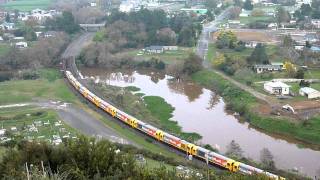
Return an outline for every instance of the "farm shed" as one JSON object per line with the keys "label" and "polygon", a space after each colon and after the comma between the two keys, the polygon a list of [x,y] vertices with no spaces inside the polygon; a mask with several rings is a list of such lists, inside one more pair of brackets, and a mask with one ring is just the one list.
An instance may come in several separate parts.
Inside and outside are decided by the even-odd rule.
{"label": "farm shed", "polygon": [[264,85],[264,90],[271,94],[280,95],[288,95],[290,91],[289,90],[290,86],[282,82],[278,81],[269,81],[271,82],[266,82]]}
{"label": "farm shed", "polygon": [[309,99],[319,98],[320,96],[320,92],[312,88],[308,87],[304,87],[299,90],[299,94],[302,96],[305,96]]}

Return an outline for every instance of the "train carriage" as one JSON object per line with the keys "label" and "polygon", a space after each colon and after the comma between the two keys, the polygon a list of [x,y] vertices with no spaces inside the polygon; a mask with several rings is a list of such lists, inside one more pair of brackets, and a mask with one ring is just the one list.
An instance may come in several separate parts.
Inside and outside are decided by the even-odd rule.
{"label": "train carriage", "polygon": [[164,142],[165,142],[171,145],[180,149],[181,145],[181,139],[167,133],[164,133],[164,139],[163,137]]}
{"label": "train carriage", "polygon": [[157,128],[154,127],[148,124],[146,124],[142,125],[142,128],[141,128],[143,132],[144,132],[149,135],[155,138],[156,138],[156,134]]}
{"label": "train carriage", "polygon": [[91,92],[79,82],[77,80],[70,71],[66,71],[66,76],[71,84],[86,98],[97,106],[101,108],[105,111],[118,119],[147,134],[161,141],[171,145],[191,155],[199,157],[217,165],[225,168],[230,171],[235,172],[239,171],[246,174],[252,174],[256,173],[260,174],[264,174],[273,179],[282,180],[286,179],[281,177],[254,167],[238,162],[214,152],[208,150],[169,134],[159,129],[141,121],[125,113],[101,99],[97,96]]}

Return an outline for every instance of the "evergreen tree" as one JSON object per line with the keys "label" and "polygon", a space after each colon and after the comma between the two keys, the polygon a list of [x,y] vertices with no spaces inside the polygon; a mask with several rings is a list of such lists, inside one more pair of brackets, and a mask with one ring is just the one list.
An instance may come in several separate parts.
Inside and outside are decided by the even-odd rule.
{"label": "evergreen tree", "polygon": [[260,160],[262,164],[264,167],[264,168],[272,170],[273,169],[275,169],[275,164],[273,159],[273,155],[271,153],[267,148],[263,148],[260,152]]}
{"label": "evergreen tree", "polygon": [[7,13],[5,19],[5,21],[9,23],[10,21],[11,23],[10,15],[11,14]]}
{"label": "evergreen tree", "polygon": [[253,10],[253,5],[251,0],[246,0],[243,5],[243,9],[248,10]]}
{"label": "evergreen tree", "polygon": [[234,140],[233,139],[227,147],[226,155],[233,157],[241,158],[243,155],[243,151],[238,143],[234,142],[236,141]]}
{"label": "evergreen tree", "polygon": [[277,8],[276,13],[276,19],[279,26],[280,24],[285,22],[289,22],[291,18],[289,12],[287,12],[284,8],[280,6],[280,7]]}
{"label": "evergreen tree", "polygon": [[267,56],[265,46],[260,43],[258,43],[255,48],[251,55],[250,56],[247,60],[249,64],[253,65],[254,64],[269,64],[268,54]]}

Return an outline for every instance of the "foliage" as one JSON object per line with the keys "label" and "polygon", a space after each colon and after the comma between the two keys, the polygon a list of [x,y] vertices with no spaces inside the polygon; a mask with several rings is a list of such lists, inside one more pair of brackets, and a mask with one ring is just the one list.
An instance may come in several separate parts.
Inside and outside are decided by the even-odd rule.
{"label": "foliage", "polygon": [[300,87],[310,87],[310,82],[309,81],[301,80],[299,84]]}
{"label": "foliage", "polygon": [[282,23],[289,22],[291,18],[291,17],[288,11],[286,11],[283,7],[279,6],[276,11],[276,19],[278,24],[280,25]]}
{"label": "foliage", "polygon": [[0,65],[5,67],[10,70],[11,69],[18,69],[33,68],[35,69],[41,67],[51,67],[58,64],[60,62],[59,57],[60,54],[68,42],[69,38],[66,34],[62,33],[56,33],[55,37],[49,38],[45,38],[35,42],[32,47],[28,47],[28,48],[22,51],[18,49],[14,48],[10,49],[10,50],[4,58],[0,58]]}
{"label": "foliage", "polygon": [[265,14],[265,12],[263,10],[259,9],[253,9],[252,13],[251,11],[251,16],[258,17],[266,15]]}
{"label": "foliage", "polygon": [[253,5],[251,0],[246,0],[243,5],[243,9],[248,10],[253,10]]}
{"label": "foliage", "polygon": [[64,11],[62,14],[62,16],[60,16],[55,19],[48,19],[45,24],[47,29],[58,31],[63,31],[69,34],[72,34],[77,32],[80,30],[80,26],[76,23],[74,17],[72,13],[68,11]]}
{"label": "foliage", "polygon": [[293,47],[294,43],[294,42],[291,36],[289,35],[285,35],[283,38],[282,42],[282,46],[287,47]]}
{"label": "foliage", "polygon": [[252,22],[251,22],[248,24],[249,28],[256,29],[263,29],[267,28],[267,27],[270,22],[271,21],[265,20],[257,20]]}
{"label": "foliage", "polygon": [[298,69],[298,71],[296,73],[295,78],[300,79],[304,79],[304,70],[302,69]]}
{"label": "foliage", "polygon": [[196,72],[201,70],[202,68],[202,59],[195,54],[193,53],[191,53],[188,58],[184,61],[183,72],[184,73],[190,75]]}
{"label": "foliage", "polygon": [[268,56],[266,52],[265,46],[260,43],[258,43],[255,48],[251,55],[247,59],[248,63],[252,65],[255,64],[269,64],[269,60]]}
{"label": "foliage", "polygon": [[204,3],[205,7],[209,9],[209,10],[213,10],[217,7],[217,3],[218,4],[216,0],[205,0]]}
{"label": "foliage", "polygon": [[273,155],[271,153],[267,148],[263,148],[260,152],[260,160],[263,166],[266,170],[271,170],[275,169],[275,163],[273,159]]}
{"label": "foliage", "polygon": [[235,43],[237,42],[237,38],[235,34],[231,31],[220,31],[217,37],[217,39],[216,44],[219,49],[226,48],[231,48],[231,49],[235,47]]}
{"label": "foliage", "polygon": [[290,62],[291,61],[287,61],[284,63],[284,67],[286,71],[288,77],[295,77],[296,73],[296,69],[295,65]]}
{"label": "foliage", "polygon": [[214,67],[220,69],[221,69],[225,66],[226,60],[225,56],[223,56],[225,55],[221,53],[216,56],[218,57],[215,57],[212,61],[213,68]]}
{"label": "foliage", "polygon": [[227,156],[239,158],[243,157],[243,151],[238,143],[236,143],[233,139],[227,147],[226,154]]}

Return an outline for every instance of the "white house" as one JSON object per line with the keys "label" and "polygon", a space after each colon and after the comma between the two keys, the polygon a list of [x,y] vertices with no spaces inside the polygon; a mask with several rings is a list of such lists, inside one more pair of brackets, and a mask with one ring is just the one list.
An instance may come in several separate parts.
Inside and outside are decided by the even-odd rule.
{"label": "white house", "polygon": [[13,30],[15,28],[15,24],[13,23],[12,23],[5,22],[1,24],[0,27],[1,29],[6,30]]}
{"label": "white house", "polygon": [[22,48],[20,49],[24,48],[28,47],[28,46],[27,42],[17,42],[15,45],[16,48]]}
{"label": "white house", "polygon": [[319,98],[320,96],[320,92],[312,88],[308,87],[302,87],[304,88],[300,88],[299,93],[301,96],[305,96],[309,99]]}
{"label": "white house", "polygon": [[178,50],[178,46],[163,46],[163,49],[166,51],[177,51]]}
{"label": "white house", "polygon": [[311,7],[312,0],[296,0],[295,8],[296,6],[296,8],[300,8],[302,4],[309,4]]}
{"label": "white house", "polygon": [[6,129],[0,129],[0,136],[1,136],[5,135]]}
{"label": "white house", "polygon": [[90,5],[92,7],[96,7],[97,5],[97,3],[95,2],[91,2]]}
{"label": "white house", "polygon": [[251,42],[247,42],[245,43],[245,47],[250,48],[255,48],[258,43],[259,42],[253,41],[249,41]]}
{"label": "white house", "polygon": [[264,83],[264,90],[271,94],[280,95],[288,95],[290,91],[290,86],[282,82],[278,81],[272,81]]}
{"label": "white house", "polygon": [[250,11],[242,9],[241,13],[238,15],[241,17],[247,17],[251,16],[252,11]]}
{"label": "white house", "polygon": [[260,73],[267,72],[280,71],[282,70],[282,66],[280,65],[276,65],[268,64],[266,65],[263,64],[259,65],[255,65],[254,68],[255,72],[259,74]]}
{"label": "white house", "polygon": [[0,36],[0,41],[3,41],[4,40],[2,36]]}
{"label": "white house", "polygon": [[163,53],[164,51],[164,50],[163,46],[152,46],[145,48],[145,51],[149,53]]}
{"label": "white house", "polygon": [[319,29],[320,27],[320,19],[313,19],[312,18],[311,23],[314,27]]}

